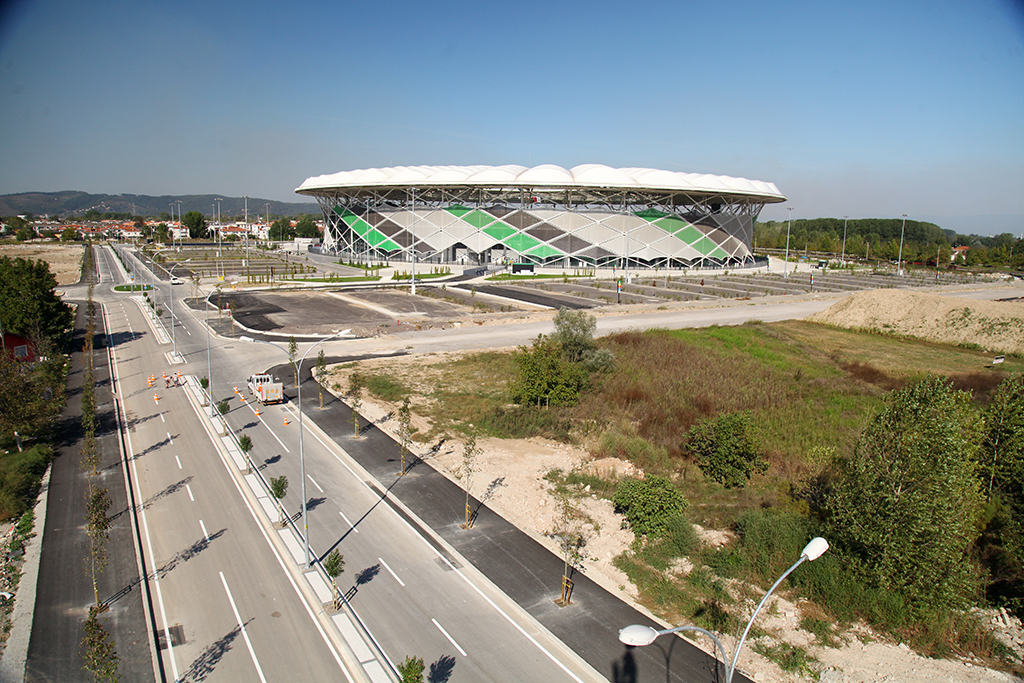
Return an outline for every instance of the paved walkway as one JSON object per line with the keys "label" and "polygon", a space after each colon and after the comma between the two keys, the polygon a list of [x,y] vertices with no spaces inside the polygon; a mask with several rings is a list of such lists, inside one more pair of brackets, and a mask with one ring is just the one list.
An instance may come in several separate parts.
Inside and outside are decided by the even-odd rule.
{"label": "paved walkway", "polygon": [[[88,546],[84,526],[87,476],[81,465],[81,397],[85,365],[84,351],[85,306],[83,301],[77,311],[67,389],[68,399],[58,424],[55,459],[51,466],[44,527],[36,531],[43,536],[35,595],[18,595],[19,600],[34,600],[35,606],[23,680],[72,682],[93,680],[84,669],[80,653],[83,625],[95,597],[84,564]],[[134,541],[112,396],[107,352],[103,345],[102,326],[98,320],[94,354],[97,447],[100,452],[100,473],[96,479],[107,488],[113,502],[109,514],[113,519],[107,546],[109,564],[98,580],[100,599],[109,602],[111,608],[101,616],[101,622],[111,635],[121,662],[119,670],[124,681],[155,681],[150,635]]]}

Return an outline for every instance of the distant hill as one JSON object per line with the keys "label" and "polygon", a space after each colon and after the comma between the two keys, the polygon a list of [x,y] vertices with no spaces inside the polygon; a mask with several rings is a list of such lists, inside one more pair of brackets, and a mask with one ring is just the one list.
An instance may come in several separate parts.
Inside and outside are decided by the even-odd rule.
{"label": "distant hill", "polygon": [[[221,199],[220,206],[221,215],[225,218],[244,215],[245,198],[220,195],[201,195],[155,196],[124,194],[91,194],[79,191],[62,191],[58,192],[34,192],[0,195],[0,216],[8,216],[28,214],[58,216],[63,218],[73,215],[81,216],[91,209],[104,213],[127,213],[136,215],[157,217],[164,212],[170,213],[173,202],[176,216],[179,200],[182,214],[195,210],[210,218],[217,198]],[[249,216],[262,215],[267,209],[268,203],[271,216],[295,216],[301,213],[320,214],[320,209],[316,203],[283,202],[250,197],[248,201]]]}

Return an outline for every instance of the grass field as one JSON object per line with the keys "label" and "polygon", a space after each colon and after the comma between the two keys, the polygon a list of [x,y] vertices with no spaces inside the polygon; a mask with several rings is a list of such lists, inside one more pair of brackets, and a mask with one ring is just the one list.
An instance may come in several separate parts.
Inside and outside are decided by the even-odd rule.
{"label": "grass field", "polygon": [[[730,611],[740,604],[744,584],[728,584],[734,578],[755,585],[769,583],[798,553],[814,526],[808,510],[816,487],[836,456],[849,455],[887,392],[934,374],[949,378],[957,388],[969,390],[978,408],[987,404],[994,388],[1012,372],[1024,371],[1024,358],[1010,357],[994,368],[990,356],[975,350],[877,334],[849,331],[801,321],[781,323],[622,333],[600,339],[597,344],[614,352],[615,371],[597,376],[576,407],[555,410],[509,406],[506,385],[515,370],[512,354],[488,352],[407,368],[400,378],[379,372],[379,394],[394,402],[409,394],[418,413],[432,418],[433,428],[422,440],[474,430],[501,437],[542,435],[577,442],[597,457],[613,456],[629,460],[646,472],[668,474],[689,502],[686,518],[705,527],[738,531],[747,541],[721,550],[703,547],[681,553],[682,537],[637,543],[615,561],[639,588],[643,604],[672,622],[690,621],[721,632],[736,626]],[[970,651],[996,658],[999,646],[979,635],[966,620],[955,624],[906,622],[902,604],[861,585],[834,579],[843,574],[839,556],[828,556],[803,572],[802,585],[815,584],[831,610],[823,619],[838,624],[869,614],[872,622],[897,633],[923,652],[942,656],[980,638]],[[769,469],[746,486],[728,489],[706,478],[685,453],[686,430],[700,419],[737,411],[749,411],[756,438],[769,459]],[[698,569],[680,577],[673,568],[678,555],[687,554]],[[560,485],[583,489],[579,472],[558,473]],[[609,498],[617,483],[588,481],[590,491]],[[800,664],[800,652],[772,653]]]}

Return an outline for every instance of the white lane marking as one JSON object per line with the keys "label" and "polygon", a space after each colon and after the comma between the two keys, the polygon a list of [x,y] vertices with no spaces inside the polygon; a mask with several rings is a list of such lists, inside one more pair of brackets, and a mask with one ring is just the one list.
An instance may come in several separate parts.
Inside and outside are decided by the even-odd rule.
{"label": "white lane marking", "polygon": [[223,584],[233,611],[248,649],[261,681],[266,683],[266,679],[260,666],[244,625],[242,621],[224,576],[223,572],[219,572]]}
{"label": "white lane marking", "polygon": [[169,432],[167,432],[168,441],[172,446],[174,442]]}
{"label": "white lane marking", "polygon": [[441,632],[463,656],[467,656],[467,654],[459,645],[448,633],[437,621],[438,620],[431,618],[433,623]]}
{"label": "white lane marking", "polygon": [[285,451],[290,453],[290,450],[277,435],[271,427],[267,424],[262,415],[255,415],[257,409],[247,403],[246,404],[253,413],[256,418],[265,426],[279,443]]}
{"label": "white lane marking", "polygon": [[395,579],[400,585],[404,587],[406,585],[402,581],[382,558],[378,558],[381,563]]}
{"label": "white lane marking", "polygon": [[204,537],[208,542],[209,540],[209,536],[204,523],[200,518],[199,522],[201,526],[203,533]]}
{"label": "white lane marking", "polygon": [[162,422],[166,422],[164,415],[165,414],[161,412],[160,415]]}
{"label": "white lane marking", "polygon": [[[169,632],[169,626],[160,585],[160,576],[159,567],[151,572],[165,633]],[[140,504],[137,511],[141,519],[144,533],[146,538],[151,567],[155,567],[155,557],[151,537],[149,532],[145,506]],[[135,490],[140,491],[140,485],[136,461],[129,430],[124,429],[131,470],[131,474],[135,481]],[[172,644],[167,649],[175,682],[180,679]],[[125,424],[128,417],[124,414]],[[117,370],[115,361],[115,371]]]}
{"label": "white lane marking", "polygon": [[190,487],[187,483],[186,485],[186,489],[190,498],[190,501],[194,502],[194,497]]}
{"label": "white lane marking", "polygon": [[[231,476],[230,481],[234,485],[239,496],[250,513],[256,527],[263,536],[268,547],[278,561],[283,573],[291,585],[300,603],[305,609],[311,621],[315,626],[332,654],[337,664],[349,683],[356,683],[341,658],[334,643],[327,634],[295,580],[289,568],[292,563],[290,556],[287,564],[268,534],[262,520],[243,491],[239,482],[235,477]],[[211,441],[215,441],[219,437],[211,429],[208,415],[204,414],[196,403],[190,400],[190,404],[197,416],[201,421]],[[217,451],[222,463],[229,472],[233,465],[229,463],[224,454],[218,449]],[[385,658],[392,671],[398,670],[385,653]]]}
{"label": "white lane marking", "polygon": [[176,461],[179,468],[180,469],[182,469],[182,465],[178,456],[175,456]]}
{"label": "white lane marking", "polygon": [[357,533],[359,533],[359,531],[344,514],[344,513],[339,511],[339,514],[342,516],[346,523],[348,523],[351,529]]}
{"label": "white lane marking", "polygon": [[307,474],[307,476],[309,479],[318,490],[322,493],[324,493],[324,491],[311,476]]}

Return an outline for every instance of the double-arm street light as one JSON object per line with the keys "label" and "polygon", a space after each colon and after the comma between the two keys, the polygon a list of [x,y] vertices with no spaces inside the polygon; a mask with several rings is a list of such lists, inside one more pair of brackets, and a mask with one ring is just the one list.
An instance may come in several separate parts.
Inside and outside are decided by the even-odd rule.
{"label": "double-arm street light", "polygon": [[[302,509],[303,536],[305,549],[305,562],[304,569],[308,570],[311,566],[307,516],[306,479],[304,463],[302,406],[301,399],[302,376],[301,371],[302,364],[309,352],[323,342],[348,334],[351,330],[347,329],[335,332],[331,335],[320,339],[309,347],[297,362],[298,393],[297,397],[298,407],[299,447]],[[263,343],[277,348],[288,355],[290,364],[293,356],[283,348],[272,342],[260,340],[245,336],[240,336],[241,341],[253,343]]]}
{"label": "double-arm street light", "polygon": [[713,641],[722,658],[722,662],[726,669],[726,683],[731,683],[741,650],[754,620],[771,594],[785,578],[806,560],[815,560],[828,550],[829,544],[824,538],[816,537],[805,546],[799,559],[774,583],[761,600],[750,618],[738,643],[731,661],[727,658],[725,650],[721,642],[711,631],[695,626],[683,626],[661,630],[657,630],[646,625],[631,625],[619,630],[619,641],[630,646],[645,646],[653,643],[656,638],[662,635],[686,631],[697,632],[709,636]]}
{"label": "double-arm street light", "polygon": [[[154,258],[150,259],[152,263],[160,268],[169,275],[169,296],[170,304],[171,326],[171,331],[173,351],[174,358],[178,358],[176,347],[176,340],[173,304],[174,297],[173,292],[174,281],[175,277],[172,272],[168,270],[157,262],[155,258],[156,254],[154,254]],[[192,260],[191,258],[179,263],[186,263]]]}

